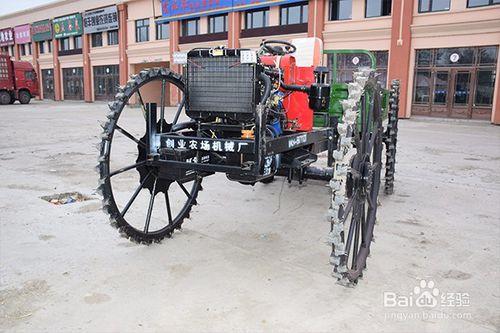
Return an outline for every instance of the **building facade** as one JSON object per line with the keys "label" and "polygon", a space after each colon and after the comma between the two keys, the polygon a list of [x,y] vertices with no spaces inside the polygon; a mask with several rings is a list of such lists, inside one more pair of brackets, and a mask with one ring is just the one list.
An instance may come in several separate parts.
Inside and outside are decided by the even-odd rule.
{"label": "building facade", "polygon": [[[322,39],[325,50],[362,49],[373,51],[376,55],[379,80],[384,84],[395,78],[402,81],[400,117],[407,118],[413,115],[489,120],[500,125],[500,83],[496,75],[500,70],[499,52],[500,36],[500,0],[348,0],[270,1],[259,6],[255,5],[238,11],[208,10],[195,12],[183,17],[162,18],[162,5],[159,0],[64,0],[50,4],[0,17],[0,50],[19,60],[32,61],[40,78],[42,98],[58,100],[84,100],[88,102],[112,99],[119,84],[124,84],[130,75],[148,67],[163,66],[180,72],[178,65],[173,65],[173,53],[199,47],[223,45],[227,47],[257,48],[263,39],[290,39],[310,36]],[[337,55],[337,80],[349,80],[353,68],[366,63],[367,59],[361,54]],[[169,0],[181,4],[202,2],[198,0],[178,1]],[[332,66],[333,60],[325,55],[324,63]],[[170,96],[171,102],[175,103],[178,97]]]}

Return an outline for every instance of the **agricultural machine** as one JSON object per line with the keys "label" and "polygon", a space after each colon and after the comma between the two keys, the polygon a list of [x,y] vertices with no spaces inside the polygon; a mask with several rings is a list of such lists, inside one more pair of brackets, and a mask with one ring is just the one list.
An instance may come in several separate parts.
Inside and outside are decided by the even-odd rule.
{"label": "agricultural machine", "polygon": [[[278,176],[285,177],[289,182],[310,179],[324,180],[332,188],[327,217],[331,227],[325,233],[332,248],[330,262],[333,266],[333,275],[344,285],[354,285],[362,275],[370,249],[375,224],[385,144],[385,193],[392,194],[393,187],[397,132],[398,82],[394,81],[389,91],[382,89],[374,73],[375,62],[372,55],[372,68],[365,67],[353,72],[353,83],[336,83],[335,71],[319,65],[323,56],[316,39],[300,42],[300,47],[286,41],[267,40],[262,43],[259,50],[216,48],[198,48],[177,56],[183,67],[183,77],[166,68],[146,69],[135,75],[118,92],[103,127],[97,171],[100,175],[98,191],[102,194],[104,210],[110,217],[111,224],[132,241],[148,244],[170,237],[189,216],[192,206],[196,205],[203,178],[223,172],[229,180],[248,185],[271,182]],[[314,166],[322,153],[327,156],[323,167]],[[325,51],[333,56],[343,51]],[[167,107],[172,101],[178,101],[176,107]]]}

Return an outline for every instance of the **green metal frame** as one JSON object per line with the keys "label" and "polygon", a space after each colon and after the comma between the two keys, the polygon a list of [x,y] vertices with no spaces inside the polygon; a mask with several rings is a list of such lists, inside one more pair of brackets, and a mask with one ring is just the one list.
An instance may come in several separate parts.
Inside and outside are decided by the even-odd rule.
{"label": "green metal frame", "polygon": [[371,52],[367,50],[358,49],[356,50],[326,50],[322,53],[326,54],[330,54],[334,55],[333,59],[332,84],[336,83],[337,77],[337,57],[335,56],[342,54],[363,54],[367,55],[370,59],[371,63],[371,69],[376,70],[376,59],[372,52]]}
{"label": "green metal frame", "polygon": [[[333,116],[338,118],[341,122],[343,112],[340,101],[347,98],[347,84],[337,82],[337,55],[348,54],[363,54],[369,57],[371,63],[370,68],[376,71],[376,59],[373,53],[367,50],[357,49],[350,50],[326,50],[322,53],[333,56],[331,83],[330,104],[328,112],[321,112],[315,113],[314,120],[314,127],[325,127],[329,125],[329,118]],[[387,117],[388,105],[388,91],[384,89],[382,99],[383,118]],[[368,104],[370,99],[368,95],[365,101]],[[369,110],[368,105],[365,110]]]}

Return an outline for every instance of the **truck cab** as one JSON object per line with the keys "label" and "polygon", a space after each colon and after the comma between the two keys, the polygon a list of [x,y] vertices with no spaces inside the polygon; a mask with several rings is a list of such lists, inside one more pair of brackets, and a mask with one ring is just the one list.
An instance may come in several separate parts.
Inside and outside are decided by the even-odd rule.
{"label": "truck cab", "polygon": [[37,75],[31,63],[24,61],[12,61],[8,55],[0,55],[0,104],[12,104],[17,100],[19,100],[21,104],[28,104],[33,97],[39,95],[39,85]]}

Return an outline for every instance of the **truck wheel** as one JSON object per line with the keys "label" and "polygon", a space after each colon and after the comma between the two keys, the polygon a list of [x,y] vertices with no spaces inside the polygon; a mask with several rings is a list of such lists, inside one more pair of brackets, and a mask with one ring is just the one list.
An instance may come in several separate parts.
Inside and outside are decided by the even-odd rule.
{"label": "truck wheel", "polygon": [[11,95],[6,91],[0,91],[0,105],[6,105],[11,103]]}
{"label": "truck wheel", "polygon": [[24,91],[20,91],[19,94],[18,98],[21,104],[29,104],[30,100],[31,100],[31,96],[29,92],[22,90]]}

